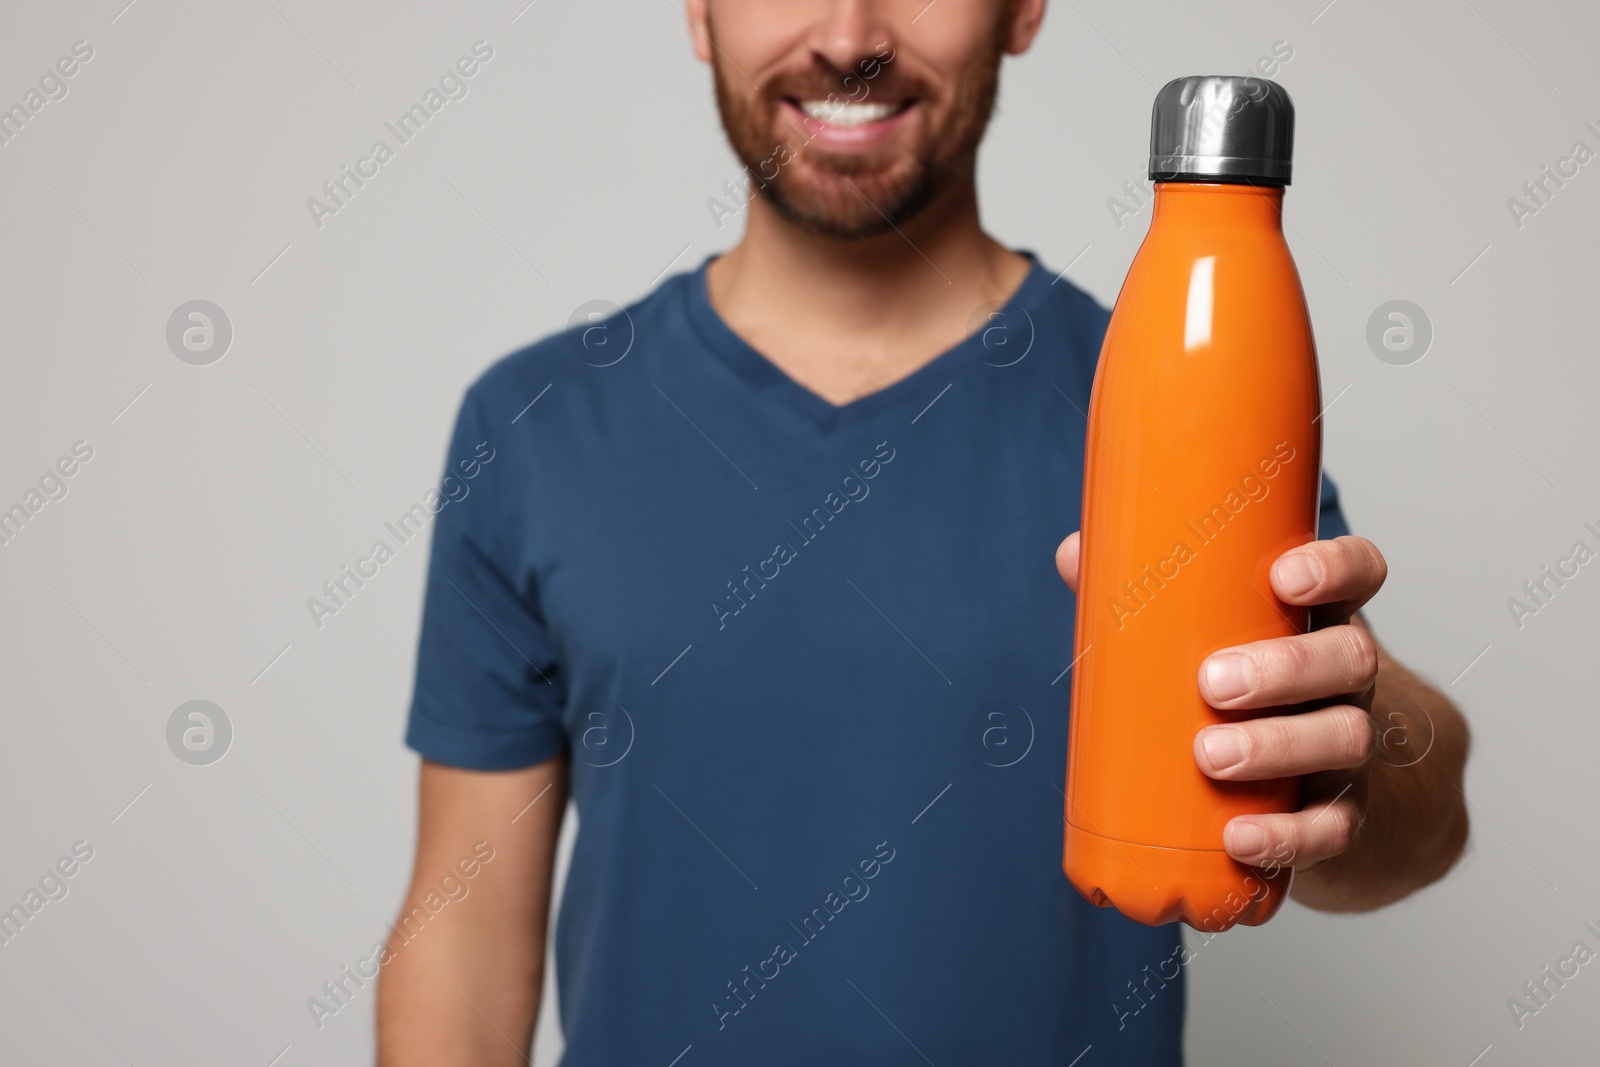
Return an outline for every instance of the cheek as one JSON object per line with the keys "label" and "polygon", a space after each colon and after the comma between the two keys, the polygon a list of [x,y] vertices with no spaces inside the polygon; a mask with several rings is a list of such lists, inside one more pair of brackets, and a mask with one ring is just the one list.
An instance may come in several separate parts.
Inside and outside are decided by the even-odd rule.
{"label": "cheek", "polygon": [[[710,36],[713,55],[726,69],[730,64],[738,69],[725,72],[745,89],[751,89],[741,72],[759,85],[776,70],[791,68],[804,52],[801,46],[806,37],[809,17],[784,18],[773,16],[764,3],[714,4]],[[701,45],[707,44],[704,38],[699,38]]]}
{"label": "cheek", "polygon": [[998,57],[988,44],[986,31],[973,35],[977,45],[962,41],[962,47],[944,51],[930,51],[919,48],[913,60],[905,48],[901,54],[911,60],[902,70],[926,88],[932,99],[926,118],[939,139],[954,147],[954,140],[978,132],[980,122],[992,105],[998,82]]}
{"label": "cheek", "polygon": [[[974,64],[987,61],[995,46],[997,5],[989,0],[938,0],[938,7],[917,22],[910,40],[905,33],[888,42],[896,51],[896,62],[905,61],[948,84],[954,84],[962,72]],[[927,0],[901,0],[906,10],[905,19],[891,23],[899,27],[908,26],[910,19],[922,13]]]}

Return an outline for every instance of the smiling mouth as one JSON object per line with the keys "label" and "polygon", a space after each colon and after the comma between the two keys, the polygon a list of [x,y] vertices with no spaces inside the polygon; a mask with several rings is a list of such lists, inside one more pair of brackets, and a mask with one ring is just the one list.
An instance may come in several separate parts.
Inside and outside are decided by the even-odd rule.
{"label": "smiling mouth", "polygon": [[786,98],[788,103],[795,107],[809,120],[842,129],[854,129],[889,120],[907,111],[917,103],[916,98],[908,98],[900,101],[860,103]]}

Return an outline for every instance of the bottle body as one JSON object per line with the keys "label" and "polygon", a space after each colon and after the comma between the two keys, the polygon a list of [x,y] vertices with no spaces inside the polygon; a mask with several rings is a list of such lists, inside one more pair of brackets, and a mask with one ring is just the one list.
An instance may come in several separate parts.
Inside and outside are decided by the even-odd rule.
{"label": "bottle body", "polygon": [[1306,632],[1310,612],[1278,601],[1269,584],[1269,567],[1285,550],[1315,539],[1321,480],[1320,390],[1313,337],[1300,280],[1281,231],[1282,187],[1174,181],[1158,185],[1151,227],[1116,301],[1097,367],[1088,418],[1071,711],[1063,869],[1084,897],[1150,925],[1180,920],[1207,931],[1267,921],[1286,898],[1293,857],[1277,857],[1265,870],[1238,864],[1223,851],[1223,827],[1235,815],[1296,810],[1299,779],[1228,784],[1205,776],[1193,757],[1194,736],[1205,726],[1273,712],[1221,712],[1206,704],[1198,689],[1198,668],[1207,655],[1230,645]]}

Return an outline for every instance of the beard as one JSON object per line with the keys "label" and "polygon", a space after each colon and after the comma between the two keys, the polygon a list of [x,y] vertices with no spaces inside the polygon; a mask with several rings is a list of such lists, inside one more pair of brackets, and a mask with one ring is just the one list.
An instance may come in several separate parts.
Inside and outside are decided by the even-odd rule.
{"label": "beard", "polygon": [[[948,99],[939,102],[927,83],[914,74],[896,69],[893,58],[880,62],[876,75],[869,79],[862,72],[835,68],[816,56],[810,70],[781,76],[754,88],[736,71],[730,78],[720,51],[714,49],[713,75],[718,108],[731,147],[750,175],[751,184],[780,217],[810,234],[856,240],[877,236],[905,224],[971,169],[995,102],[1006,21],[1001,17],[985,46],[960,69]],[[877,95],[892,100],[915,99],[922,113],[895,143],[875,152],[832,153],[812,143],[802,122],[782,122],[779,109],[783,100],[823,100],[831,94],[843,101],[872,102]]]}

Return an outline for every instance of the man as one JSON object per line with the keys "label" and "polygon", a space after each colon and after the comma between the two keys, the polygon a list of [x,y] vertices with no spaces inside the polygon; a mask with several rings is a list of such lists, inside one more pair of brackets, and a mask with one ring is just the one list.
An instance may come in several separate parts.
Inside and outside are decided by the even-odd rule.
{"label": "man", "polygon": [[[1028,253],[1004,248],[979,227],[973,165],[1004,55],[1025,52],[1040,25],[1045,0],[688,0],[695,52],[712,67],[723,124],[754,185],[741,242],[611,319],[577,328],[500,360],[466,393],[450,450],[451,467],[475,458],[473,492],[437,520],[408,743],[423,755],[416,878],[385,958],[380,994],[381,1064],[521,1064],[539,1004],[554,846],[569,795],[580,821],[555,942],[566,1064],[1062,1064],[1179,1064],[1184,987],[1179,927],[1146,928],[1082,900],[1059,870],[1077,535],[1087,401],[1107,312]],[[1452,705],[1383,652],[1355,613],[1382,586],[1386,565],[1371,542],[1348,535],[1331,483],[1325,483],[1320,541],[1284,553],[1271,575],[1282,601],[1315,607],[1316,631],[1212,656],[1196,683],[1216,707],[1297,709],[1200,734],[1195,760],[1224,781],[1308,774],[1304,811],[1233,820],[1225,846],[1245,864],[1293,856],[1295,899],[1330,912],[1379,908],[1442,876],[1459,854],[1468,831],[1459,783],[1468,733]],[[1034,332],[1023,357],[972,325],[976,320]],[[471,871],[469,894],[439,898],[440,876]],[[1429,745],[1420,762],[1394,746],[1408,740]]]}

